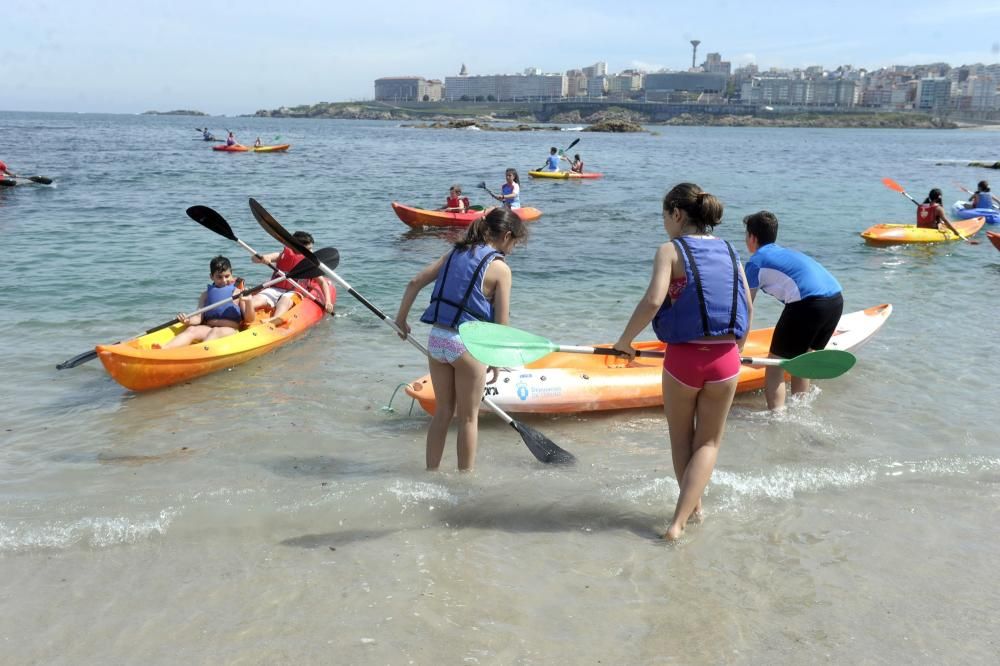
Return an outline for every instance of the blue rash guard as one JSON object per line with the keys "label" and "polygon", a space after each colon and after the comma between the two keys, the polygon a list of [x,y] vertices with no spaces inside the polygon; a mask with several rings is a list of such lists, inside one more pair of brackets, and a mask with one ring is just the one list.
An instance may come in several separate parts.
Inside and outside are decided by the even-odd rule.
{"label": "blue rash guard", "polygon": [[822,298],[834,296],[842,291],[841,285],[823,266],[809,256],[797,251],[783,247],[773,242],[760,247],[747,261],[745,273],[750,289],[760,289],[786,304],[797,302],[810,298]]}
{"label": "blue rash guard", "polygon": [[545,170],[550,171],[559,171],[559,155],[548,155],[547,162]]}

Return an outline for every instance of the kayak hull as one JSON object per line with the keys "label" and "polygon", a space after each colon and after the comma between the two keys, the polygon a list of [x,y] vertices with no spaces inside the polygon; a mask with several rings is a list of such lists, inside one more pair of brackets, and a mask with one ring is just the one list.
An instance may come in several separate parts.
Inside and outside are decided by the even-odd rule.
{"label": "kayak hull", "polygon": [[290,148],[290,144],[281,144],[279,145],[274,145],[254,147],[250,148],[252,152],[266,153],[267,152],[282,152],[286,151]]}
{"label": "kayak hull", "polygon": [[1000,250],[1000,233],[989,231],[986,232],[987,237],[991,243],[996,249]]}
{"label": "kayak hull", "polygon": [[1000,223],[1000,210],[992,208],[964,208],[964,201],[958,201],[952,207],[951,213],[953,218],[957,218],[961,220],[983,217],[987,224],[996,224]]}
{"label": "kayak hull", "polygon": [[[866,242],[873,245],[920,244],[956,241],[961,239],[955,233],[948,229],[943,230],[919,228],[914,225],[894,224],[877,224],[860,233]],[[966,220],[956,220],[951,224],[965,236],[970,237],[980,230],[985,223],[984,218],[978,217]]]}
{"label": "kayak hull", "polygon": [[529,171],[528,175],[534,178],[542,178],[568,180],[591,179],[598,179],[603,177],[603,173],[593,172],[577,173],[565,171]]}
{"label": "kayak hull", "polygon": [[[496,383],[486,386],[485,395],[505,411],[519,413],[570,413],[655,407],[663,405],[662,390],[662,359],[637,357],[630,364],[616,356],[554,352],[520,369],[501,370]],[[891,304],[884,304],[843,315],[827,348],[843,350],[856,349],[873,336],[884,324],[892,312]],[[433,413],[436,406],[433,387],[428,374],[406,385],[405,391],[429,413]],[[752,330],[743,351],[744,356],[767,357],[773,328]],[[764,370],[743,366],[739,375],[738,392],[755,391],[764,388]],[[662,351],[666,345],[657,340],[633,344],[639,350]]]}
{"label": "kayak hull", "polygon": [[[437,227],[466,227],[473,221],[483,215],[483,211],[470,211],[465,213],[440,211],[421,209],[404,205],[396,202],[391,202],[392,208],[401,221],[413,228],[418,228],[426,226]],[[511,210],[525,222],[538,219],[542,214],[537,208],[523,207]]]}
{"label": "kayak hull", "polygon": [[239,144],[235,144],[233,145],[226,145],[212,146],[212,151],[225,152],[247,152],[251,149],[249,147]]}
{"label": "kayak hull", "polygon": [[324,317],[324,311],[311,300],[306,299],[298,302],[282,316],[282,322],[272,323],[267,322],[268,314],[258,312],[258,320],[240,332],[218,339],[170,349],[153,349],[152,344],[163,345],[187,327],[180,324],[128,341],[112,345],[98,345],[96,349],[99,358],[110,376],[125,388],[135,391],[144,391],[162,388],[234,366],[266,353],[304,334]]}

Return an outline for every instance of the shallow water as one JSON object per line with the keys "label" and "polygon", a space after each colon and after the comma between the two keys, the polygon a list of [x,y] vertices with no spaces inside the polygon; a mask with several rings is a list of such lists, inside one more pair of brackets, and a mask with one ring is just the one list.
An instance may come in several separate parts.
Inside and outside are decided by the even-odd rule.
{"label": "shallow water", "polygon": [[[1000,485],[995,347],[1000,256],[988,243],[882,249],[864,246],[857,232],[879,221],[911,222],[914,206],[879,182],[891,176],[921,199],[933,185],[960,197],[953,180],[971,188],[990,171],[935,163],[947,159],[988,160],[988,132],[663,127],[642,136],[418,130],[391,123],[0,113],[0,157],[19,173],[52,176],[58,186],[0,189],[0,222],[7,248],[0,327],[4,409],[0,455],[0,561],[6,584],[0,607],[0,655],[5,663],[608,663],[992,662],[997,660],[995,566]],[[192,307],[207,280],[207,259],[224,252],[251,283],[267,277],[236,245],[190,221],[183,210],[200,203],[222,212],[239,237],[261,252],[277,249],[248,213],[247,197],[254,196],[289,230],[304,228],[342,253],[338,273],[383,310],[393,314],[407,278],[447,248],[449,232],[412,232],[391,213],[389,201],[438,206],[454,181],[478,202],[476,182],[499,186],[505,166],[526,172],[578,136],[581,155],[607,178],[594,182],[522,181],[524,202],[545,212],[514,256],[513,324],[569,345],[613,341],[642,293],[662,231],[658,204],[667,186],[690,179],[721,197],[728,209],[719,233],[742,246],[741,216],[768,207],[782,219],[781,242],[816,255],[843,283],[848,311],[891,301],[895,313],[845,377],[826,382],[778,416],[766,412],[761,393],[738,396],[706,502],[708,517],[675,547],[659,541],[676,499],[663,414],[655,410],[523,419],[579,458],[573,468],[537,464],[514,432],[493,417],[483,417],[476,473],[423,471],[424,415],[394,388],[426,372],[424,359],[342,290],[336,315],[302,340],[237,368],[149,394],[132,394],[111,381],[97,362],[57,373],[54,365],[99,343],[121,339]],[[215,154],[194,137],[203,122],[228,124],[243,141],[290,142],[288,154]],[[773,325],[781,308],[765,295],[756,308],[756,325]],[[455,465],[451,443],[443,468]]]}

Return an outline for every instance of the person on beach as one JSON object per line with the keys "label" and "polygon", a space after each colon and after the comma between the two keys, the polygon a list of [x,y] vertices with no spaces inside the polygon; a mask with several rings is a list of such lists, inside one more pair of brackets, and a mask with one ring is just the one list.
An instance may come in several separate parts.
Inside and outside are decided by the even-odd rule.
{"label": "person on beach", "polygon": [[583,174],[584,164],[579,154],[575,154],[573,159],[571,160],[564,155],[560,156],[563,160],[567,161],[570,165],[570,171],[573,173]]}
{"label": "person on beach", "polygon": [[228,131],[226,142],[226,146],[232,146],[237,144],[237,142],[233,131]]}
{"label": "person on beach", "polygon": [[750,328],[752,309],[749,289],[738,254],[728,242],[711,234],[722,219],[723,203],[693,183],[679,183],[668,192],[663,201],[663,225],[671,241],[660,246],[655,256],[651,281],[614,347],[634,359],[633,339],[652,321],[657,337],[668,344],[663,365],[662,388],[675,474],[680,490],[676,508],[664,538],[678,540],[690,519],[702,519],[702,494],[714,470],[729,410],[735,394],[741,365],[740,354]]}
{"label": "person on beach", "polygon": [[[743,219],[746,230],[745,242],[751,256],[746,265],[745,273],[753,302],[759,289],[775,297],[785,305],[774,329],[768,357],[788,359],[810,351],[824,349],[832,336],[843,312],[842,288],[838,281],[817,261],[805,254],[777,245],[778,218],[768,211],[760,211]],[[784,369],[769,365],[765,370],[765,393],[768,409],[775,410],[785,405]],[[792,376],[791,391],[793,395],[807,392],[811,383],[808,379]]]}
{"label": "person on beach", "polygon": [[521,208],[519,196],[519,177],[515,168],[508,168],[505,172],[505,182],[501,187],[501,194],[494,197],[509,209],[517,209]]}
{"label": "person on beach", "polygon": [[196,342],[203,342],[231,335],[239,331],[242,324],[251,324],[255,319],[255,312],[252,306],[252,298],[248,295],[242,295],[242,284],[237,285],[237,280],[232,273],[231,261],[226,257],[219,255],[210,260],[210,276],[212,281],[199,298],[198,309],[219,301],[228,300],[225,304],[203,313],[189,317],[181,312],[176,318],[188,326],[163,346],[163,349],[186,346]]}
{"label": "person on beach", "polygon": [[[293,295],[297,290],[291,281],[285,280],[273,286],[266,288],[254,296],[253,302],[254,308],[268,307],[272,308],[272,318],[279,318],[294,305]],[[264,263],[276,266],[277,270],[272,273],[272,279],[279,276],[278,271],[288,274],[304,257],[290,248],[284,247],[281,251],[253,257],[252,261],[259,264]],[[298,281],[301,286],[315,295],[321,301],[326,312],[331,314],[334,310],[335,296],[329,281],[322,277],[307,281]],[[291,235],[311,252],[314,242],[312,235],[304,231],[296,231]]]}
{"label": "person on beach", "polygon": [[558,149],[555,147],[551,147],[549,156],[547,157],[545,165],[539,171],[559,171],[560,156],[558,154]]}
{"label": "person on beach", "polygon": [[994,209],[997,207],[994,203],[994,198],[991,192],[988,181],[984,180],[978,182],[976,192],[971,195],[969,201],[963,205],[967,209]]}
{"label": "person on beach", "polygon": [[437,404],[426,435],[426,469],[437,470],[442,458],[449,426],[453,416],[457,418],[457,468],[462,471],[472,470],[477,448],[479,408],[485,385],[486,366],[475,359],[466,349],[457,330],[463,322],[480,320],[508,324],[512,273],[504,259],[527,234],[523,221],[509,210],[498,207],[471,223],[463,239],[453,245],[453,249],[419,271],[407,284],[394,321],[405,337],[412,333],[406,319],[418,294],[427,284],[434,283],[430,303],[419,320],[433,326],[428,337],[429,369]]}
{"label": "person on beach", "polygon": [[438,210],[442,211],[464,213],[470,208],[470,203],[467,197],[462,196],[462,187],[455,183],[449,190],[449,194],[446,200],[446,205]]}

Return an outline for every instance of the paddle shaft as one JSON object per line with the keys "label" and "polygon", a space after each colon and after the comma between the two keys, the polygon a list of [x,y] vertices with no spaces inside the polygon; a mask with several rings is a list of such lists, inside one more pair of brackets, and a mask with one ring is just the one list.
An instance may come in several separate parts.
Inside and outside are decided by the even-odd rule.
{"label": "paddle shaft", "polygon": [[[572,346],[556,345],[555,351],[561,352],[621,356],[627,355],[615,348],[602,347]],[[756,357],[740,356],[741,364],[767,366],[781,366],[787,363],[789,359]],[[666,353],[662,351],[640,350],[636,350],[636,356],[654,358],[663,358]]]}
{"label": "paddle shaft", "polygon": [[[284,272],[280,271],[276,265],[269,262],[265,261],[263,256],[239,238],[235,238],[235,242],[261,261],[279,275],[278,281],[286,280],[293,285],[295,290],[299,291],[302,295],[310,299],[325,311],[326,304],[303,287],[296,281],[288,277]],[[321,268],[324,265],[320,264]]]}
{"label": "paddle shaft", "polygon": [[[960,184],[956,183],[957,186],[965,193],[971,195],[976,194],[969,190]],[[996,196],[991,194],[991,198],[996,204],[1000,205],[1000,200]]]}

